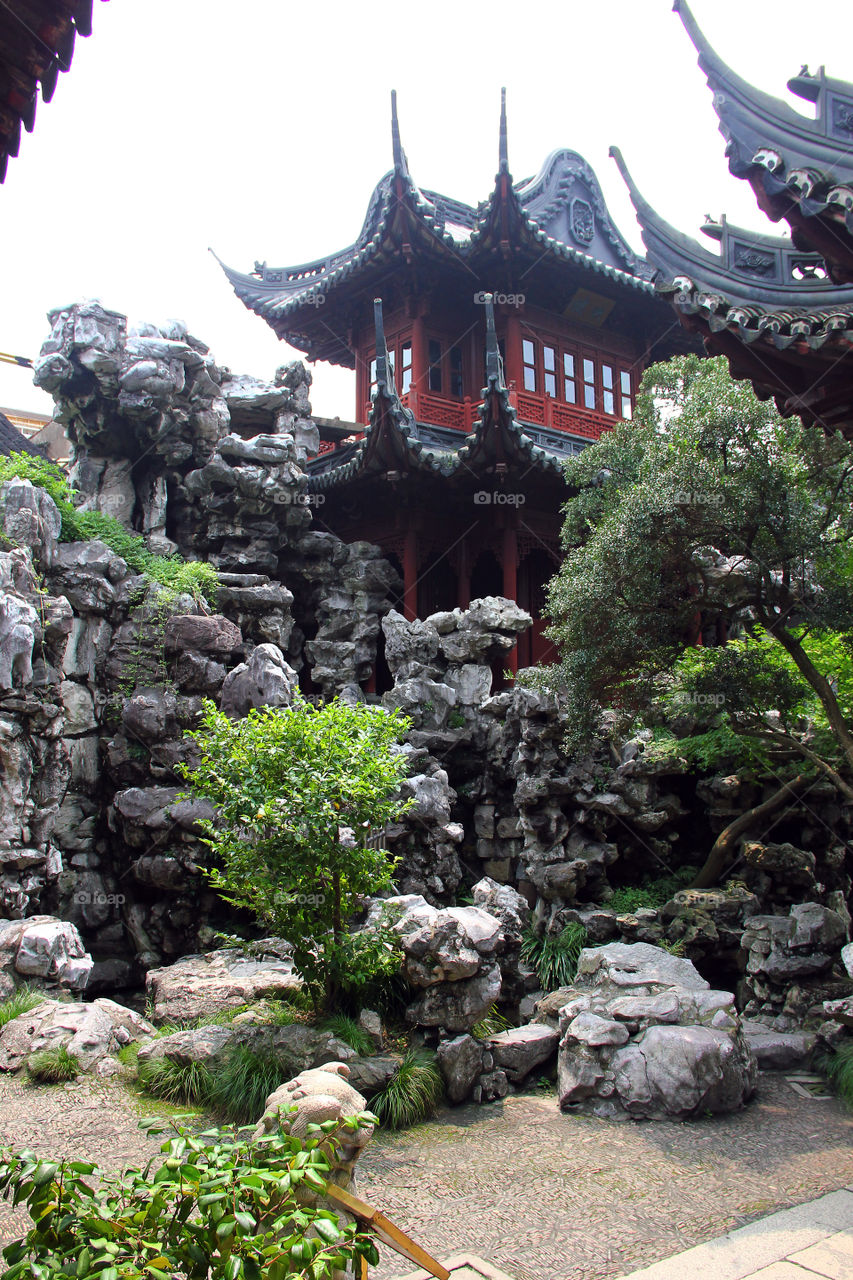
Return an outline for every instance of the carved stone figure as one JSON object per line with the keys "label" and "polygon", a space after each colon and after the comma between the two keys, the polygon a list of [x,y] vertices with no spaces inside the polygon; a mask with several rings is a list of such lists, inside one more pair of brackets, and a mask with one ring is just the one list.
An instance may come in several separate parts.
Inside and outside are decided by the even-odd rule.
{"label": "carved stone figure", "polygon": [[[340,1120],[357,1114],[366,1109],[366,1099],[348,1083],[349,1069],[343,1062],[330,1062],[321,1067],[304,1071],[292,1080],[282,1085],[267,1098],[264,1112],[253,1134],[256,1141],[279,1125],[295,1137],[304,1138],[309,1124],[319,1124],[329,1120]],[[325,1147],[332,1164],[331,1181],[346,1189],[353,1187],[355,1164],[372,1136],[374,1127],[373,1123],[364,1123],[352,1132],[342,1128],[334,1133],[338,1146],[334,1155]],[[288,1116],[288,1108],[296,1105],[296,1113]]]}

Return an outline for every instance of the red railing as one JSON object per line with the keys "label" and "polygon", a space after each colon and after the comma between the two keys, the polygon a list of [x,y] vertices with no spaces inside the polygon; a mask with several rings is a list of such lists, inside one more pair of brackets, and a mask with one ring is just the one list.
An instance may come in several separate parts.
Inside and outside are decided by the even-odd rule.
{"label": "red railing", "polygon": [[[596,441],[619,421],[613,416],[565,404],[549,396],[515,390],[511,383],[508,396],[521,421]],[[466,397],[462,400],[450,399],[434,393],[414,392],[410,391],[400,397],[402,405],[411,409],[418,421],[469,433],[475,425],[482,402]],[[364,422],[368,418],[370,403],[364,405]]]}

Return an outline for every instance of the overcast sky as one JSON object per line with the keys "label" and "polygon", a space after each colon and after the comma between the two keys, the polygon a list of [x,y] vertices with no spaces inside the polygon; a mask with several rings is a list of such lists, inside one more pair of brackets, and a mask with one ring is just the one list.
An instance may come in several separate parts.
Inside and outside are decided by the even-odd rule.
{"label": "overcast sky", "polygon": [[[47,334],[46,312],[53,306],[92,296],[137,321],[181,317],[229,368],[267,378],[293,353],[237,300],[207,246],[233,267],[250,272],[256,258],[274,266],[297,264],[344,247],[357,236],[375,182],[391,167],[389,90],[397,88],[402,139],[416,183],[474,204],[491,192],[496,169],[500,86],[507,85],[510,166],[516,180],[536,174],[548,153],[561,146],[577,150],[596,170],[612,216],[633,247],[642,249],[638,226],[607,147],[618,144],[642,191],[664,217],[694,235],[706,212],[770,232],[746,184],[729,176],[709,90],[671,0],[579,0],[411,5],[391,2],[290,4],[281,0],[111,0],[95,4],[93,36],[77,43],[71,72],[60,77],[52,104],[39,103],[35,132],[25,136],[0,191],[2,290],[0,350],[34,357]],[[693,13],[721,56],[744,78],[807,112],[810,105],[789,95],[784,84],[804,63],[853,82],[850,0],[693,0]],[[318,364],[312,397],[315,413],[352,417],[355,375]],[[0,405],[51,412],[52,400],[32,386],[29,372],[0,364]]]}

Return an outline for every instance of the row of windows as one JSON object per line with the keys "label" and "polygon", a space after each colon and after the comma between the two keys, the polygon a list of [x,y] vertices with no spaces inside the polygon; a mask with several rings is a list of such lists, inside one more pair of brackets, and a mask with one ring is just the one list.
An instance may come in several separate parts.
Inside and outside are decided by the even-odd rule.
{"label": "row of windows", "polygon": [[[630,420],[633,412],[631,373],[615,365],[532,339],[523,339],[522,346],[523,388],[529,392],[543,392],[552,398]],[[428,391],[462,400],[464,391],[462,350],[459,346],[448,346],[431,337],[428,341]],[[412,344],[408,341],[388,350],[391,373],[395,373],[399,355],[399,391],[404,396],[412,387]],[[376,358],[370,361],[370,394],[376,386]]]}
{"label": "row of windows", "polygon": [[[463,369],[463,358],[461,348],[457,346],[446,346],[436,339],[429,338],[428,343],[428,391],[440,394],[449,394],[452,398],[462,399],[464,394]],[[409,341],[399,346],[400,366],[400,394],[404,395],[410,390],[412,383],[412,346]],[[370,389],[371,395],[376,385],[376,358],[370,361]],[[390,346],[388,353],[391,372],[395,374],[397,350]]]}
{"label": "row of windows", "polygon": [[585,408],[628,419],[632,418],[632,389],[630,372],[611,364],[530,339],[522,339],[523,389],[530,392],[544,391],[546,395],[572,405],[582,404]]}

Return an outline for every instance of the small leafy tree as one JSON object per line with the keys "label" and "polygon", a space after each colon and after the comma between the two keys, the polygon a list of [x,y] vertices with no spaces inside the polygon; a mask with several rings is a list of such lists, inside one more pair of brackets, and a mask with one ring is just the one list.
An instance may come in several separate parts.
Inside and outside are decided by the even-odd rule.
{"label": "small leafy tree", "polygon": [[209,701],[204,704],[201,727],[193,733],[201,755],[198,765],[183,772],[195,796],[208,799],[217,809],[215,818],[203,823],[204,839],[216,858],[209,878],[228,903],[251,910],[265,926],[292,944],[295,965],[305,981],[316,1008],[334,1009],[341,990],[357,976],[364,981],[400,965],[387,932],[351,934],[346,927],[364,898],[391,887],[393,864],[386,852],[371,843],[375,830],[399,818],[410,804],[399,798],[400,783],[407,773],[406,755],[396,747],[410,722],[402,715],[364,704],[350,705],[336,700],[318,708],[297,695],[292,707],[252,710],[244,720],[232,721]]}
{"label": "small leafy tree", "polygon": [[[687,357],[652,367],[645,375],[635,423],[622,425],[565,466],[574,495],[567,504],[563,541],[568,555],[550,590],[551,637],[559,647],[562,662],[556,676],[566,688],[572,726],[569,745],[578,748],[589,740],[605,707],[621,712],[625,723],[647,712],[675,667],[677,693],[719,698],[727,709],[714,722],[718,746],[737,738],[763,750],[764,771],[776,773],[777,791],[718,838],[699,880],[707,884],[724,868],[734,841],[752,825],[790,801],[821,772],[849,799],[853,776],[853,728],[848,700],[837,679],[841,653],[853,654],[853,453],[844,439],[778,416],[772,405],[760,403],[747,385],[732,382],[724,361]],[[741,648],[724,645],[711,656],[697,657],[702,629],[712,627],[720,641],[742,634]]]}
{"label": "small leafy tree", "polygon": [[[0,1271],[0,1280],[167,1280],[177,1275],[195,1280],[330,1280],[358,1257],[377,1264],[379,1255],[372,1238],[355,1224],[341,1225],[333,1211],[315,1205],[325,1189],[330,1167],[326,1151],[335,1147],[338,1122],[310,1125],[305,1139],[276,1132],[256,1142],[243,1130],[222,1129],[196,1134],[179,1126],[161,1147],[165,1160],[113,1176],[87,1161],[44,1161],[28,1151],[0,1153],[0,1190],[16,1206],[25,1202],[33,1224],[27,1234],[2,1249],[8,1267]],[[357,1128],[359,1116],[342,1122],[344,1128]],[[164,1131],[145,1123],[152,1134]]]}

